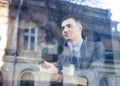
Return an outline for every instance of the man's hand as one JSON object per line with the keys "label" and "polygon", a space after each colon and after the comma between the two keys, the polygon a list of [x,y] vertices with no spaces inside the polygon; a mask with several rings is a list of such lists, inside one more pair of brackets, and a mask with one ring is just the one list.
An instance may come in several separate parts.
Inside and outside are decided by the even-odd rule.
{"label": "man's hand", "polygon": [[55,67],[50,67],[46,70],[50,73],[58,74],[56,73],[58,73],[58,69]]}
{"label": "man's hand", "polygon": [[49,63],[51,62],[44,61],[44,65],[48,68],[44,68],[41,66],[39,66],[41,72],[45,72],[57,74],[58,72],[58,70],[54,64],[55,63]]}

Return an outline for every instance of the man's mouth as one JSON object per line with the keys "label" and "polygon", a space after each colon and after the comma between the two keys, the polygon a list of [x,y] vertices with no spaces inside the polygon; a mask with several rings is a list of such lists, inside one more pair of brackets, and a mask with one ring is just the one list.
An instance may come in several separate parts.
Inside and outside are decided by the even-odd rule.
{"label": "man's mouth", "polygon": [[69,34],[65,34],[65,37],[69,37],[71,35]]}

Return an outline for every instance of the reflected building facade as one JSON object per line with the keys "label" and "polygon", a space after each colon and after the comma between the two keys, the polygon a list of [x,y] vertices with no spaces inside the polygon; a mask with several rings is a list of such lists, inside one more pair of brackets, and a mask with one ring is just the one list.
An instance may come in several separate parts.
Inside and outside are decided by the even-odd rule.
{"label": "reflected building facade", "polygon": [[[73,14],[79,17],[83,25],[84,30],[83,35],[84,38],[88,40],[95,41],[95,42],[99,41],[103,42],[104,45],[106,50],[105,57],[106,55],[106,64],[102,66],[101,65],[101,70],[99,67],[99,72],[101,75],[106,74],[104,75],[106,76],[97,78],[99,83],[100,79],[105,77],[107,81],[108,86],[118,86],[119,82],[120,73],[119,68],[119,54],[120,44],[119,37],[115,34],[112,32],[111,27],[114,27],[114,22],[111,23],[110,12],[109,10],[105,10],[101,9],[78,5],[58,0],[14,0],[10,2],[0,2],[0,4],[4,4],[3,5],[7,4],[9,8],[5,7],[2,7],[10,11],[4,12],[9,14],[7,15],[8,20],[7,25],[8,25],[7,32],[7,40],[5,48],[3,49],[5,52],[4,56],[0,57],[4,59],[4,63],[1,70],[1,75],[2,77],[1,82],[3,86],[12,86],[10,85],[19,86],[39,86],[39,63],[42,59],[42,53],[47,51],[42,52],[43,48],[44,48],[48,47],[47,52],[51,53],[58,53],[57,51],[61,52],[62,50],[60,46],[60,44],[61,46],[63,41],[62,36],[60,30],[60,21],[63,16],[67,14]],[[91,76],[87,72],[86,75],[87,76],[89,80],[90,86],[93,86],[92,82],[96,80],[96,76],[92,75],[94,78],[90,81]],[[1,14],[0,13],[0,18],[5,15]],[[97,65],[95,65],[95,70],[97,70]],[[3,21],[0,21],[0,24],[3,24]],[[0,31],[3,27],[0,26]],[[56,49],[59,47],[60,50]],[[13,77],[12,79],[10,78]]]}

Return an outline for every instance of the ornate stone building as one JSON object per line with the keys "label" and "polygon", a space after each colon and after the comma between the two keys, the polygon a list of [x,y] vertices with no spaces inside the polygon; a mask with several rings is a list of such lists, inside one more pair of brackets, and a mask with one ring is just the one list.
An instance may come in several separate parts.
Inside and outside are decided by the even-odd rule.
{"label": "ornate stone building", "polygon": [[[84,31],[83,37],[87,39],[88,40],[98,41],[102,41],[105,47],[106,51],[106,65],[102,66],[100,67],[102,68],[97,69],[97,65],[95,65],[95,70],[99,71],[100,75],[99,78],[94,76],[93,72],[90,74],[84,71],[81,74],[84,72],[85,76],[87,76],[88,80],[90,86],[94,86],[93,83],[97,78],[98,84],[101,79],[101,75],[105,74],[104,78],[106,79],[106,83],[110,86],[118,86],[119,84],[118,79],[119,81],[119,67],[114,65],[113,62],[114,64],[113,56],[111,56],[111,52],[113,52],[113,45],[112,47],[113,40],[111,40],[113,36],[111,34],[111,25],[110,14],[109,10],[106,10],[94,8],[83,6],[77,5],[62,1],[58,0],[12,0],[11,2],[5,1],[0,1],[0,46],[4,48],[0,48],[0,53],[4,52],[5,50],[5,55],[1,54],[0,58],[4,58],[4,64],[3,64],[1,72],[2,76],[2,82],[0,86],[39,86],[40,84],[38,81],[40,80],[39,67],[39,63],[42,59],[42,50],[45,46],[45,44],[50,44],[46,46],[53,50],[52,51],[48,49],[49,54],[50,53],[57,53],[58,49],[55,47],[59,47],[59,45],[62,45],[62,37],[60,31],[60,21],[63,16],[67,14],[73,14],[77,16],[81,21],[83,25]],[[1,39],[3,39],[4,37],[4,43],[1,43]],[[100,39],[99,40],[95,37],[100,37]],[[117,66],[120,63],[116,63]],[[61,50],[58,51],[61,52]],[[119,47],[119,42],[118,45]],[[90,78],[92,77],[93,79]]]}

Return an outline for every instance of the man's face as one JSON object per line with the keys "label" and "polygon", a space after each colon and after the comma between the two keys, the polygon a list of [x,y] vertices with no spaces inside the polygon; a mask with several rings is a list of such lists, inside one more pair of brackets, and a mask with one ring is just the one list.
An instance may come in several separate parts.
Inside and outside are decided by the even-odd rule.
{"label": "man's face", "polygon": [[69,40],[73,41],[77,39],[79,37],[81,37],[82,26],[79,24],[77,24],[73,18],[69,18],[69,19],[64,20],[61,25],[62,29],[62,34],[65,40]]}

